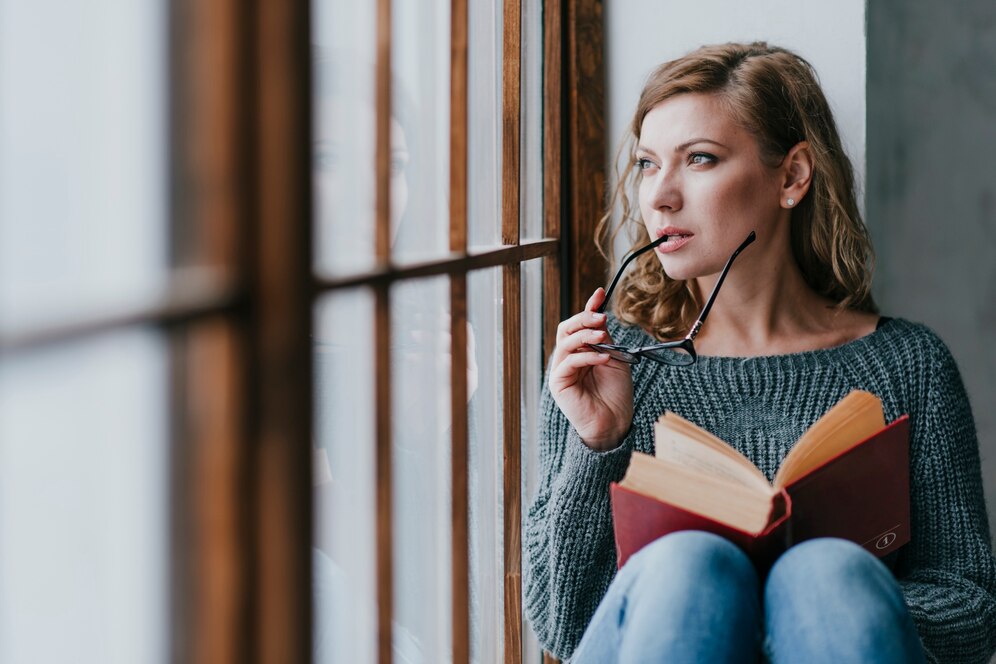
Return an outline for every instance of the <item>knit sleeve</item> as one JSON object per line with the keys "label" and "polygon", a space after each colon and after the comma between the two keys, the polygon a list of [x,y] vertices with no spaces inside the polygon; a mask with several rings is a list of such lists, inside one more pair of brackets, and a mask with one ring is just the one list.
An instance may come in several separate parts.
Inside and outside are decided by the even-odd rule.
{"label": "knit sleeve", "polygon": [[543,648],[561,659],[567,659],[573,652],[615,573],[616,559],[608,492],[609,483],[621,479],[629,463],[631,445],[625,442],[614,450],[600,453],[587,447],[555,403],[545,382],[541,401],[540,474],[539,487],[525,518],[524,581],[526,614]]}
{"label": "knit sleeve", "polygon": [[939,662],[988,662],[996,646],[996,575],[981,478],[979,450],[969,401],[953,358],[942,342],[932,335],[920,372],[926,387],[921,396],[927,401],[918,413],[912,413],[911,466],[911,502],[912,540],[899,555],[897,572],[909,609],[930,659]]}

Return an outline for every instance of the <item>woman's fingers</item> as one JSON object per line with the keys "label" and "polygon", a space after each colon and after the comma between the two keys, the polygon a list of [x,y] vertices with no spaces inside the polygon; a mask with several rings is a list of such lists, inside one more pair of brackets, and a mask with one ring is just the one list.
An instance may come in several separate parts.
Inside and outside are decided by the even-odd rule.
{"label": "woman's fingers", "polygon": [[567,355],[586,350],[586,346],[597,343],[612,343],[605,328],[607,319],[606,314],[595,311],[604,299],[604,292],[603,288],[598,288],[590,297],[583,311],[561,322],[557,331],[557,342],[553,356],[553,362],[554,366],[558,365]]}
{"label": "woman's fingers", "polygon": [[561,322],[558,327],[557,336],[558,342],[570,335],[585,329],[603,329],[605,325],[606,321],[605,315],[587,311],[583,311]]}
{"label": "woman's fingers", "polygon": [[587,328],[603,329],[606,323],[607,318],[606,314],[595,311],[595,307],[597,307],[604,295],[600,287],[589,299],[586,305],[585,310],[561,322],[558,328],[557,336],[558,341],[563,338],[580,330]]}
{"label": "woman's fingers", "polygon": [[593,344],[612,343],[612,339],[606,330],[583,327],[576,332],[559,338],[554,350],[552,359],[554,367],[560,363],[565,357],[579,352],[592,351],[588,346]]}
{"label": "woman's fingers", "polygon": [[611,339],[606,331],[595,329],[585,328],[563,339],[558,345],[558,349],[564,354],[574,353],[580,350],[586,350],[586,347],[593,344],[611,343]]}
{"label": "woman's fingers", "polygon": [[550,378],[551,388],[555,393],[574,384],[577,380],[580,369],[587,367],[607,364],[611,359],[608,354],[592,352],[568,354],[552,371]]}
{"label": "woman's fingers", "polygon": [[606,293],[603,288],[598,287],[589,298],[585,306],[586,311],[596,312],[598,307],[603,303]]}

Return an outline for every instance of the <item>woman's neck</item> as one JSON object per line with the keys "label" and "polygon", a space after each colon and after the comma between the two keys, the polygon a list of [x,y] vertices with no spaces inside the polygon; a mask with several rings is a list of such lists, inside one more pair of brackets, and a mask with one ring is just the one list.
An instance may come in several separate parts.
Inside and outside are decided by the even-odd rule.
{"label": "woman's neck", "polygon": [[[836,308],[833,302],[813,291],[808,285],[794,260],[779,261],[781,269],[752,269],[751,265],[735,266],[728,276],[695,343],[697,352],[702,355],[747,357],[784,354],[831,347],[842,344],[874,331],[877,317],[871,314]],[[716,275],[696,280],[695,286],[703,299],[716,283]]]}

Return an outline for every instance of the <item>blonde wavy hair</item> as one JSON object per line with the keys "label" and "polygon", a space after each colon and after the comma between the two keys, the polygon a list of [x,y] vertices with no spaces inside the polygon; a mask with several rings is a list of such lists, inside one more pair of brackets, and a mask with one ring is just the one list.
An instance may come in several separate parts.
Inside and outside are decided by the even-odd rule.
{"label": "blonde wavy hair", "polygon": [[[651,241],[639,213],[638,192],[640,173],[635,167],[635,148],[639,141],[643,121],[648,112],[666,99],[685,93],[715,94],[729,113],[757,138],[763,163],[774,168],[794,145],[808,140],[814,164],[810,191],[792,211],[791,249],[807,284],[816,292],[835,302],[837,307],[872,312],[878,311],[870,293],[874,256],[869,235],[858,210],[852,164],[843,150],[836,124],[812,66],[806,60],[785,49],[757,42],[749,44],[727,44],[702,47],[680,58],[660,65],[649,77],[642,92],[627,136],[618,153],[628,156],[626,167],[618,175],[607,213],[598,224],[597,247],[611,262],[614,239],[625,226],[632,229],[633,250]],[[691,326],[702,305],[688,282],[670,279],[664,272],[655,252],[649,252],[635,260],[622,279],[613,300],[613,312],[622,321],[639,326],[661,341],[683,335]],[[620,224],[611,223],[616,206],[622,211]]]}

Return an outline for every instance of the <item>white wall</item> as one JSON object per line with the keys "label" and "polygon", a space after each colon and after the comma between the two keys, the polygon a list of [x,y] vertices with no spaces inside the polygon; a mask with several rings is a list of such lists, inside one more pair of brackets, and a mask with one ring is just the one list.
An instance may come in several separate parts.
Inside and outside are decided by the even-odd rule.
{"label": "white wall", "polygon": [[760,0],[749,2],[738,0],[711,0],[695,3],[655,0],[612,0],[605,3],[606,25],[606,63],[610,160],[614,157],[647,76],[656,65],[680,56],[704,44],[738,41],[764,41],[793,50],[811,63],[817,71],[836,117],[844,145],[855,166],[861,201],[865,171],[865,5],[863,0],[841,0],[831,3],[814,0]]}

